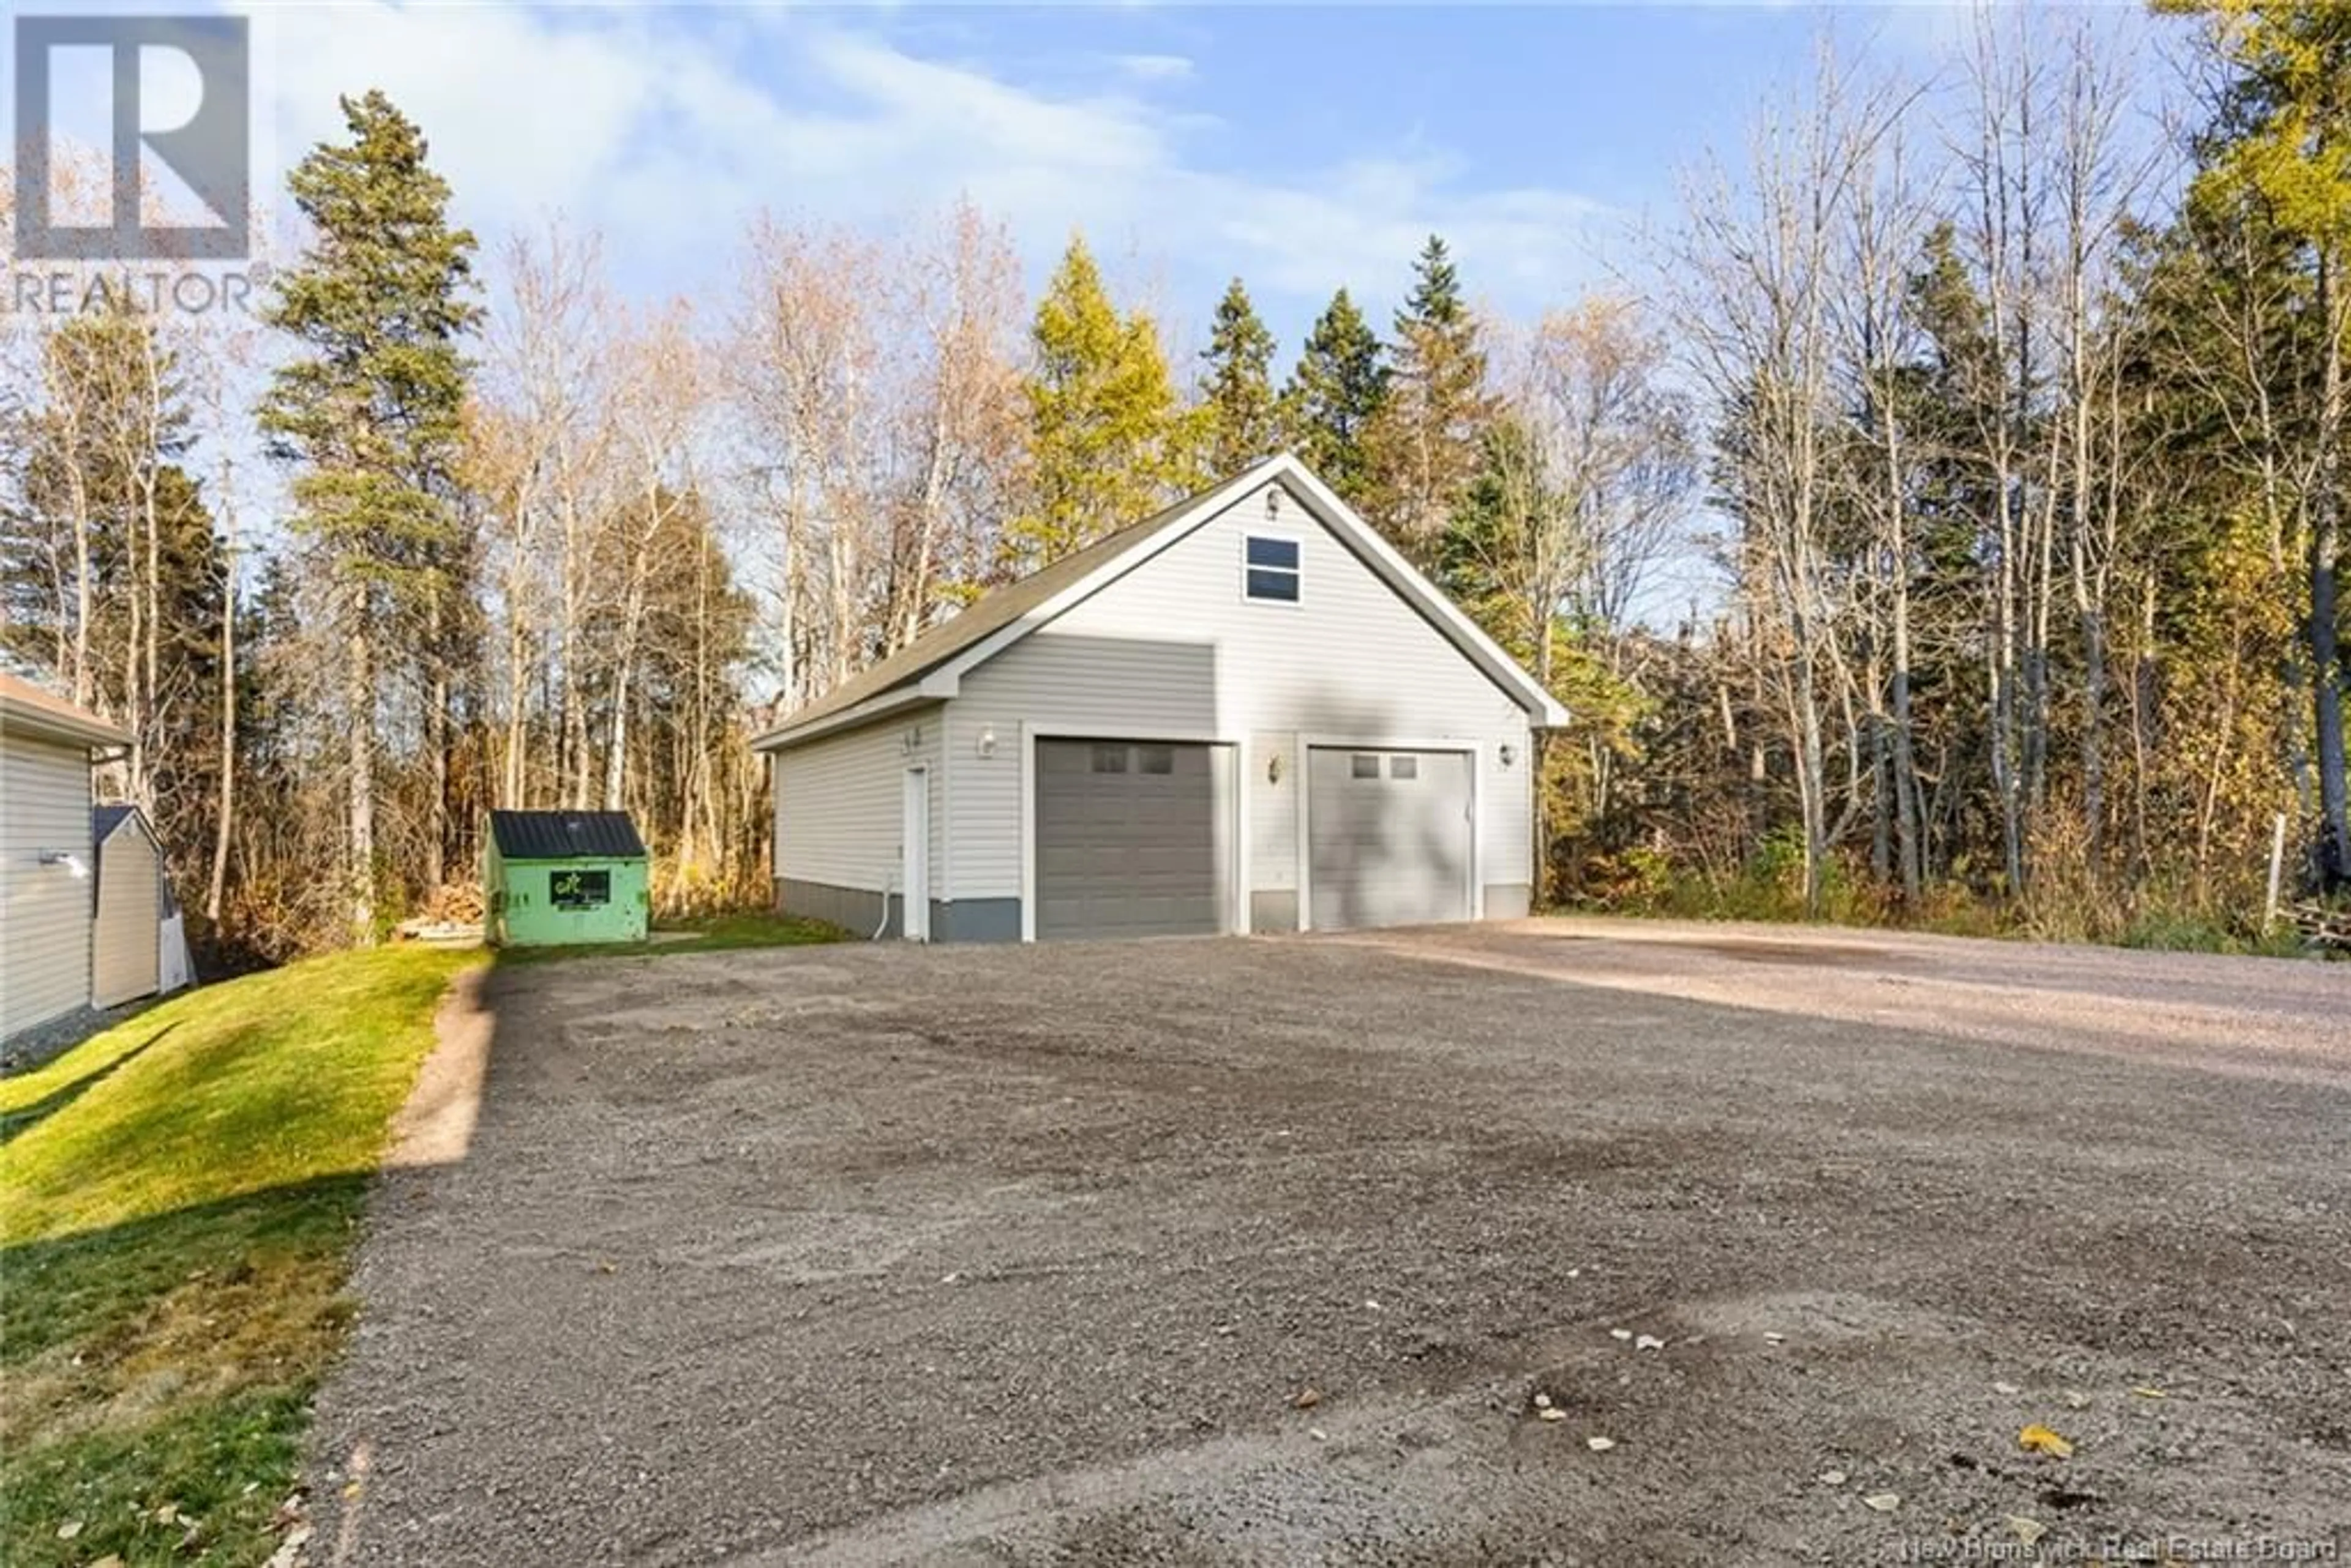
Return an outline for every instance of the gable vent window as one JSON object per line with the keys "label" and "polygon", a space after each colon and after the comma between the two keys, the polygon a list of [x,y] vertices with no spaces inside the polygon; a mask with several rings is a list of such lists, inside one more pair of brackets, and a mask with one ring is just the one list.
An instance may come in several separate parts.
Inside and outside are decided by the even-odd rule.
{"label": "gable vent window", "polygon": [[1301,599],[1301,546],[1297,539],[1250,535],[1245,540],[1245,594],[1250,599],[1296,604]]}

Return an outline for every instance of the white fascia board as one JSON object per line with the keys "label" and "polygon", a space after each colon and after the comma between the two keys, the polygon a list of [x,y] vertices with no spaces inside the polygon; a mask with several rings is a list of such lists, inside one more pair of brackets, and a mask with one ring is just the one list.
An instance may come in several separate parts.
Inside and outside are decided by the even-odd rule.
{"label": "white fascia board", "polygon": [[945,695],[952,696],[960,676],[1031,633],[1178,542],[1220,512],[1251,486],[1280,473],[1285,464],[1295,466],[1295,460],[1285,456],[1264,460],[1201,495],[1192,506],[1144,543],[1120,553],[1024,615],[945,662],[925,684],[937,678],[946,681]]}
{"label": "white fascia board", "polygon": [[1388,582],[1518,698],[1543,727],[1562,727],[1571,721],[1570,711],[1534,680],[1515,660],[1427,580],[1345,502],[1295,457],[1286,454],[1274,461],[1275,476],[1297,486],[1301,497],[1324,523],[1349,538]]}
{"label": "white fascia board", "polygon": [[915,706],[925,706],[941,699],[929,689],[931,683],[928,677],[918,683],[894,688],[859,704],[800,726],[778,729],[755,738],[751,743],[752,750],[770,754],[788,750],[821,737]]}

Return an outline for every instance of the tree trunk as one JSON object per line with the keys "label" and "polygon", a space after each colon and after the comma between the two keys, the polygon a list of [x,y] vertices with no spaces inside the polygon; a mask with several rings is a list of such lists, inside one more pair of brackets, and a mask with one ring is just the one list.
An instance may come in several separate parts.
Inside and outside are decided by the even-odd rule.
{"label": "tree trunk", "polygon": [[2322,823],[2319,853],[2322,878],[2330,888],[2351,878],[2351,822],[2346,822],[2346,767],[2342,696],[2345,676],[2339,632],[2338,558],[2341,550],[2341,471],[2338,444],[2342,435],[2345,392],[2334,257],[2322,256],[2318,273],[2318,317],[2330,328],[2316,434],[2318,453],[2313,494],[2309,567],[2311,595],[2309,632]]}
{"label": "tree trunk", "polygon": [[205,907],[211,942],[219,945],[226,874],[235,814],[235,783],[236,740],[236,695],[235,623],[236,601],[236,526],[235,507],[230,501],[229,469],[225,462],[222,494],[225,539],[224,549],[225,571],[221,628],[221,670],[218,797],[214,838]]}
{"label": "tree trunk", "polygon": [[371,597],[364,583],[352,590],[351,612],[354,618],[348,643],[348,705],[350,782],[348,842],[351,930],[356,946],[372,946],[375,939],[373,751],[374,695],[372,689],[372,664],[368,624]]}
{"label": "tree trunk", "polygon": [[444,646],[444,612],[440,592],[436,590],[428,612],[428,659],[430,665],[423,730],[428,774],[423,875],[426,889],[436,889],[444,883],[450,814],[448,799],[450,739],[448,662]]}

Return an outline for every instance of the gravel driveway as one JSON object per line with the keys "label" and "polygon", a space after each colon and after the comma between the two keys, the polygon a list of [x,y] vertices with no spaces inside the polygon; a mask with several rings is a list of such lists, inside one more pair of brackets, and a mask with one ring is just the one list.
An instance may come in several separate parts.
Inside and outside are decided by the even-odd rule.
{"label": "gravel driveway", "polygon": [[[2022,1549],[2074,1561],[2106,1537],[2171,1552],[2333,1546],[2351,1523],[2351,968],[1834,933],[1535,920],[1388,936],[989,948],[855,946],[510,967],[487,987],[496,1022],[484,1103],[461,1160],[388,1173],[355,1279],[363,1307],[350,1363],[320,1397],[315,1560],[371,1563],[1218,1562],[1854,1563]],[[2075,1445],[2069,1458],[2019,1447],[2036,1422]]]}

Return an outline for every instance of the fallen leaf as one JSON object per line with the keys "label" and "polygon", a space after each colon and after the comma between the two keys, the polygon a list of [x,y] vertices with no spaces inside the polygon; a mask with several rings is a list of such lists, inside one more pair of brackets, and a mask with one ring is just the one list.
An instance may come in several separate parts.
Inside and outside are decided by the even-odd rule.
{"label": "fallen leaf", "polygon": [[1830,1469],[1822,1473],[1818,1479],[1822,1484],[1831,1487],[1842,1486],[1848,1479],[1846,1473],[1838,1469]]}
{"label": "fallen leaf", "polygon": [[1649,1350],[1665,1348],[1666,1342],[1656,1337],[1643,1334],[1636,1337],[1635,1343],[1636,1350]]}
{"label": "fallen leaf", "polygon": [[2088,1396],[2077,1390],[2068,1390],[2064,1392],[2064,1398],[2068,1406],[2076,1410],[2087,1407],[2091,1402]]}
{"label": "fallen leaf", "polygon": [[1614,1439],[1603,1436],[1593,1436],[1586,1438],[1588,1448],[1595,1452],[1604,1452],[1613,1449],[1616,1445]]}
{"label": "fallen leaf", "polygon": [[1783,1333],[1774,1331],[1767,1331],[1761,1335],[1768,1343],[1778,1344],[1783,1343],[1786,1337]]}
{"label": "fallen leaf", "polygon": [[2021,1448],[2028,1451],[2047,1454],[2059,1458],[2070,1458],[2074,1451],[2074,1444],[2043,1425],[2032,1424],[2022,1429],[2018,1440]]}
{"label": "fallen leaf", "polygon": [[118,1554],[110,1553],[90,1564],[89,1568],[125,1568],[124,1560]]}
{"label": "fallen leaf", "polygon": [[70,1541],[78,1538],[85,1527],[84,1521],[78,1520],[71,1520],[61,1524],[57,1530],[57,1539],[63,1541]]}
{"label": "fallen leaf", "polygon": [[1995,1392],[2003,1396],[2015,1396],[2021,1392],[2020,1386],[2010,1382],[1999,1381],[1992,1385]]}
{"label": "fallen leaf", "polygon": [[1620,1341],[1629,1341],[1634,1337],[1631,1330],[1621,1328],[1611,1328],[1610,1333],[1612,1337]]}
{"label": "fallen leaf", "polygon": [[2023,1543],[2029,1546],[2038,1542],[2047,1532],[2047,1527],[2036,1520],[2024,1516],[2009,1516],[2005,1521],[2011,1532]]}
{"label": "fallen leaf", "polygon": [[2168,1397],[2162,1389],[2149,1385],[2137,1385],[2131,1389],[2132,1395],[2149,1399],[2163,1399]]}
{"label": "fallen leaf", "polygon": [[1327,1434],[1323,1429],[1318,1427],[1310,1429],[1310,1436],[1318,1442],[1327,1441]]}
{"label": "fallen leaf", "polygon": [[1865,1495],[1862,1500],[1865,1506],[1878,1512],[1893,1512],[1900,1507],[1901,1500],[1898,1494],[1886,1492]]}
{"label": "fallen leaf", "polygon": [[1532,1397],[1532,1404],[1539,1409],[1551,1407],[1552,1404],[1551,1396],[1546,1392],[1536,1392]]}
{"label": "fallen leaf", "polygon": [[1302,1410],[1312,1408],[1320,1404],[1322,1396],[1318,1389],[1309,1386],[1301,1391],[1292,1400],[1293,1407]]}
{"label": "fallen leaf", "polygon": [[1556,1407],[1546,1406],[1537,1409],[1536,1415],[1539,1419],[1547,1422],[1558,1422],[1565,1419],[1565,1412]]}

